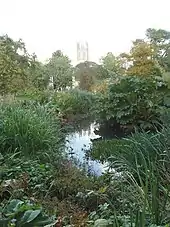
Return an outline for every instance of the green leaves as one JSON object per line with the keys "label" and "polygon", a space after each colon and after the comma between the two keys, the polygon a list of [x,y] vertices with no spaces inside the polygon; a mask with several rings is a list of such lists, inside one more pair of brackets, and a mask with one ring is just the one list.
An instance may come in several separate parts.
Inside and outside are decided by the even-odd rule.
{"label": "green leaves", "polygon": [[47,225],[51,224],[51,226],[55,224],[54,220],[46,216],[42,211],[42,209],[37,209],[37,207],[32,204],[28,203],[25,203],[19,200],[15,199],[14,199],[6,206],[2,212],[2,216],[3,216],[0,220],[1,226],[6,227],[12,224],[13,223],[15,227],[28,227],[39,226],[43,227]]}
{"label": "green leaves", "polygon": [[14,93],[18,90],[20,90],[26,87],[29,83],[29,78],[28,80],[30,66],[32,61],[32,57],[27,53],[24,43],[20,40],[19,41],[15,41],[10,38],[6,35],[7,36],[0,36],[0,92],[1,94]]}
{"label": "green leaves", "polygon": [[24,152],[21,154],[27,156],[34,155],[38,153],[42,155],[49,151],[53,151],[53,149],[56,149],[61,145],[57,142],[61,140],[60,124],[58,118],[51,113],[49,111],[45,106],[42,106],[36,103],[36,106],[30,103],[27,106],[26,102],[24,106],[22,102],[15,104],[2,104],[0,110],[0,120],[4,121],[1,125],[0,138],[0,144],[1,152],[4,153],[8,152],[19,151]]}
{"label": "green leaves", "polygon": [[9,215],[17,211],[22,204],[23,204],[25,203],[17,199],[16,200],[12,200],[9,204],[6,209],[8,213],[8,215]]}
{"label": "green leaves", "polygon": [[47,73],[48,75],[52,80],[54,87],[55,90],[59,90],[66,89],[66,87],[72,87],[72,83],[73,69],[70,59],[60,51],[57,51],[53,53],[51,58],[50,58],[48,63],[46,66]]}
{"label": "green leaves", "polygon": [[54,95],[52,98],[52,103],[65,118],[66,116],[66,118],[72,115],[78,115],[76,116],[83,114],[90,114],[90,110],[92,109],[92,105],[94,101],[95,97],[95,95],[89,92],[79,90],[77,89],[74,90],[62,92],[59,92],[55,94]]}
{"label": "green leaves", "polygon": [[119,79],[119,82],[110,84],[110,85],[106,94],[98,96],[96,103],[96,117],[100,120],[115,120],[115,122],[121,125],[131,124],[135,126],[140,125],[151,123],[156,120],[159,116],[158,111],[163,101],[163,94],[158,91],[157,85],[157,81],[153,78],[141,78],[133,76],[127,76]]}
{"label": "green leaves", "polygon": [[125,69],[123,67],[123,62],[121,58],[119,57],[114,56],[113,53],[109,52],[106,56],[102,57],[101,60],[102,65],[108,72],[107,78],[110,77],[117,75],[123,75],[125,73]]}
{"label": "green leaves", "polygon": [[21,222],[24,223],[28,223],[34,220],[41,212],[41,210],[34,210],[36,211],[32,210],[27,210],[29,211],[26,211],[21,219]]}

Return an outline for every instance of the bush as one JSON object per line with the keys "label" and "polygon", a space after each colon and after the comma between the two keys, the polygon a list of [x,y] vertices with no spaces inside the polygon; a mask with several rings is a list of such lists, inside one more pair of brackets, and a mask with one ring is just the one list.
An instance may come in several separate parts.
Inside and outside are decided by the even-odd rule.
{"label": "bush", "polygon": [[[1,170],[0,177],[2,181],[2,190],[0,198],[13,196],[13,197],[17,196],[18,197],[23,198],[23,196],[29,196],[31,195],[35,197],[41,197],[45,196],[49,189],[52,181],[54,180],[54,167],[52,164],[48,163],[44,164],[38,160],[33,160],[21,158],[17,158],[17,153],[11,157],[8,157],[7,155],[3,157],[0,163],[1,165]],[[5,183],[8,182],[7,184]]]}
{"label": "bush", "polygon": [[51,92],[47,90],[43,90],[33,89],[34,88],[27,90],[20,92],[19,91],[16,95],[16,99],[19,100],[30,101],[40,103],[42,104],[47,103],[49,102],[50,96],[52,92],[50,93]]}
{"label": "bush", "polygon": [[48,111],[45,107],[38,105],[28,105],[24,106],[21,102],[20,104],[1,104],[0,109],[0,148],[2,153],[20,151],[25,155],[30,155],[30,156],[44,153],[58,148],[60,143],[61,137],[60,124],[57,118],[56,118],[50,113]]}
{"label": "bush", "polygon": [[152,78],[140,78],[133,76],[134,77],[125,77],[121,78],[119,82],[110,85],[108,90],[106,94],[102,94],[98,95],[98,98],[96,102],[96,116],[100,121],[113,120],[117,123],[121,125],[126,125],[141,126],[144,128],[150,128],[154,124],[158,123],[160,115],[160,107],[163,103],[163,94],[159,92],[158,86],[158,82]]}
{"label": "bush", "polygon": [[52,103],[58,110],[61,114],[67,118],[67,117],[75,115],[85,115],[90,114],[90,111],[94,101],[94,96],[92,93],[84,91],[78,90],[69,90],[71,91],[67,91],[55,93],[53,97],[52,98]]}

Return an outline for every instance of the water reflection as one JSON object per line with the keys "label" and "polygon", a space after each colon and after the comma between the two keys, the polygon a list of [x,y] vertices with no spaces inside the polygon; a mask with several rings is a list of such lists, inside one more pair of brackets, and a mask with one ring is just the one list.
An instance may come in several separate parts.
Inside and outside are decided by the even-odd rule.
{"label": "water reflection", "polygon": [[92,145],[92,141],[90,140],[100,138],[100,136],[95,134],[94,132],[98,127],[99,126],[95,124],[97,123],[91,123],[90,125],[88,121],[87,123],[83,125],[84,122],[81,123],[83,124],[78,126],[73,133],[72,131],[66,138],[66,150],[72,157],[77,159],[80,163],[85,164],[86,164],[87,170],[92,174],[94,174],[98,176],[102,174],[106,169],[106,165],[99,163],[98,161],[88,160],[85,157],[85,150],[89,150]]}

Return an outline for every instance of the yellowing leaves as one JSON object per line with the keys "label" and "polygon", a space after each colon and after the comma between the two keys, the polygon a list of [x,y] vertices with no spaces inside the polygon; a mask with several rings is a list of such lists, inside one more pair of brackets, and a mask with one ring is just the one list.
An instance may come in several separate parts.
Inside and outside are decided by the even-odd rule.
{"label": "yellowing leaves", "polygon": [[91,91],[97,92],[104,93],[107,91],[108,86],[108,82],[105,80],[100,83],[96,84],[91,87]]}
{"label": "yellowing leaves", "polygon": [[129,54],[124,55],[124,58],[126,58],[128,63],[127,75],[130,75],[145,76],[155,75],[160,72],[159,71],[156,61],[154,58],[155,51],[153,47],[154,46],[147,42],[146,42],[143,40],[137,40],[133,42],[133,45],[131,49]]}

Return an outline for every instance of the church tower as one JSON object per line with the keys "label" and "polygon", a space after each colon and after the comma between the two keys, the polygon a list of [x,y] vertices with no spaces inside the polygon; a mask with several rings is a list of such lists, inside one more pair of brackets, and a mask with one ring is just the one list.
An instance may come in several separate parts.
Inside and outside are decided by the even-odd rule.
{"label": "church tower", "polygon": [[86,42],[77,42],[77,64],[81,62],[88,61],[89,59],[89,50],[88,43]]}

